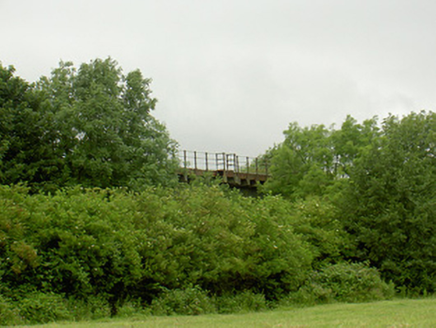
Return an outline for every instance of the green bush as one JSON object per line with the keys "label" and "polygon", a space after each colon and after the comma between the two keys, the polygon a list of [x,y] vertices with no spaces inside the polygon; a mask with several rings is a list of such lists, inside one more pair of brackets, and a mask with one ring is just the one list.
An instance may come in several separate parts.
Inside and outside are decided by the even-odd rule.
{"label": "green bush", "polygon": [[102,297],[90,295],[85,299],[69,298],[67,303],[68,309],[75,321],[79,321],[94,320],[105,318],[111,316],[111,309],[110,305],[107,300],[102,298]]}
{"label": "green bush", "polygon": [[338,217],[338,210],[325,198],[315,196],[311,196],[303,200],[299,200],[289,205],[291,214],[293,221],[292,225],[296,233],[301,234],[303,239],[310,244],[311,251],[314,256],[314,260],[311,265],[315,269],[319,269],[325,265],[340,262],[343,258],[344,254],[350,246],[350,237],[345,231]]}
{"label": "green bush", "polygon": [[6,325],[15,325],[22,324],[24,323],[23,319],[20,315],[19,310],[11,303],[12,302],[1,295],[0,296],[0,324],[1,326]]}
{"label": "green bush", "polygon": [[[92,298],[104,303],[102,315],[109,306],[111,315],[116,315],[127,299],[141,299],[145,305],[162,296],[162,288],[186,293],[194,286],[207,291],[213,297],[236,294],[246,291],[256,294],[263,294],[269,302],[300,288],[311,271],[313,249],[304,237],[294,232],[295,221],[287,201],[277,196],[267,196],[261,199],[244,198],[238,193],[215,186],[182,186],[176,189],[152,188],[136,194],[114,189],[110,190],[73,188],[50,195],[28,195],[26,188],[0,186],[0,255],[7,260],[0,262],[1,292],[8,297],[21,299],[27,294],[38,293],[64,295],[75,306],[68,306],[74,318],[99,317],[98,312],[83,307]],[[47,312],[48,321],[56,315]]]}
{"label": "green bush", "polygon": [[215,295],[250,290],[256,293],[264,293],[268,299],[275,299],[279,294],[292,290],[296,290],[310,272],[312,257],[308,244],[302,241],[302,237],[294,233],[290,222],[290,216],[281,209],[287,203],[279,197],[266,197],[262,199],[245,199],[239,193],[226,192],[215,186],[210,187],[196,186],[173,191],[159,190],[138,195],[136,201],[135,230],[142,231],[138,235],[139,254],[144,261],[146,270],[144,280],[148,291],[153,283],[172,289],[182,289],[191,285],[197,285]]}
{"label": "green bush", "polygon": [[268,308],[267,303],[263,294],[256,294],[250,291],[245,291],[234,295],[225,295],[221,296],[216,299],[216,304],[219,313],[226,314],[233,313],[256,312],[264,310]]}
{"label": "green bush", "polygon": [[19,309],[20,314],[26,322],[34,324],[35,323],[43,323],[64,320],[71,320],[75,318],[72,315],[68,310],[67,301],[62,296],[50,293],[31,293],[33,294],[28,294],[23,297],[17,302],[17,306]]}
{"label": "green bush", "polygon": [[129,298],[121,305],[118,311],[117,316],[118,317],[128,318],[131,319],[136,316],[141,317],[145,315],[149,315],[151,314],[151,310],[150,308],[145,306],[142,301],[141,299],[131,299]]}
{"label": "green bush", "polygon": [[158,299],[153,300],[151,307],[153,315],[171,315],[175,314],[184,315],[196,315],[216,312],[215,304],[208,296],[206,292],[197,286],[196,286],[183,289],[165,290]]}
{"label": "green bush", "polygon": [[325,303],[329,303],[334,301],[345,302],[363,302],[388,299],[394,296],[395,290],[392,283],[385,283],[380,277],[380,275],[376,268],[371,268],[364,264],[360,263],[340,263],[333,265],[328,265],[318,271],[314,272],[304,286],[302,286],[298,292],[291,295],[291,299],[296,303],[308,304]]}

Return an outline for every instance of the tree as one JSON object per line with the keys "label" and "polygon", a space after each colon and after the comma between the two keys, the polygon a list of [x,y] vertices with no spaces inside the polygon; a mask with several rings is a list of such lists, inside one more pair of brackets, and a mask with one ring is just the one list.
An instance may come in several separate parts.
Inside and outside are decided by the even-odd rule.
{"label": "tree", "polygon": [[[314,125],[309,128],[300,128],[297,123],[290,123],[288,130],[284,132],[285,138],[284,142],[271,151],[271,173],[273,178],[267,182],[266,188],[276,193],[280,193],[288,196],[297,197],[309,193],[320,193],[331,178],[329,172],[333,156],[329,142],[330,131],[322,125]],[[312,184],[314,178],[317,184]]]}
{"label": "tree", "polygon": [[[29,85],[18,78],[12,78],[12,70],[5,79],[10,84],[17,79],[24,85],[19,93],[21,98],[26,97],[26,92],[36,98],[30,109],[20,110],[29,102],[16,100],[16,107],[1,108],[19,121],[26,120],[24,131],[36,131],[34,136],[26,135],[20,139],[22,143],[11,145],[6,137],[2,138],[2,149],[8,144],[8,151],[3,150],[3,162],[23,168],[23,171],[36,172],[27,176],[12,174],[2,170],[4,176],[2,183],[26,182],[34,188],[49,191],[62,187],[80,184],[85,187],[128,187],[140,190],[144,185],[157,184],[170,184],[176,181],[175,169],[177,165],[174,155],[176,144],[169,136],[164,125],[158,122],[150,113],[155,107],[156,99],[151,97],[150,80],[144,78],[139,70],[123,74],[116,61],[109,58],[104,60],[98,59],[83,64],[77,69],[69,62],[61,62],[58,68],[54,69],[50,77],[42,77],[35,85]],[[25,148],[34,149],[35,143],[45,147],[40,152],[45,160],[45,166],[31,156],[23,160],[13,154],[22,154]],[[12,134],[20,133],[16,124],[11,126]]]}
{"label": "tree", "polygon": [[280,193],[292,198],[303,198],[309,195],[323,195],[335,184],[342,179],[348,177],[349,168],[353,166],[353,162],[372,139],[377,137],[376,118],[359,123],[349,115],[342,125],[340,130],[336,130],[332,127],[328,129],[323,125],[315,125],[303,128],[292,122],[284,133],[285,137],[284,142],[270,151],[272,179],[267,182],[266,189],[276,193]]}
{"label": "tree", "polygon": [[379,137],[379,129],[377,125],[377,118],[375,117],[366,120],[360,125],[352,116],[347,116],[345,120],[341,125],[341,129],[333,131],[331,137],[334,148],[335,155],[334,160],[334,172],[337,177],[349,177],[350,170],[354,165],[354,161],[359,158],[363,151],[372,144],[371,143]]}
{"label": "tree", "polygon": [[51,146],[51,125],[49,116],[44,115],[41,95],[34,90],[32,86],[20,78],[14,76],[15,69],[11,66],[7,68],[0,65],[0,180],[1,185],[25,181],[31,184],[44,184],[44,176],[53,176],[58,161]]}
{"label": "tree", "polygon": [[436,155],[435,151],[436,139],[436,113],[411,113],[401,119],[392,115],[384,120],[380,138],[374,139],[358,159],[354,160],[354,165],[350,172],[350,182],[342,194],[342,200],[339,204],[347,231],[353,235],[356,241],[356,249],[355,258],[368,261],[380,269],[385,278],[393,281],[398,285],[432,292],[436,290],[436,228]]}

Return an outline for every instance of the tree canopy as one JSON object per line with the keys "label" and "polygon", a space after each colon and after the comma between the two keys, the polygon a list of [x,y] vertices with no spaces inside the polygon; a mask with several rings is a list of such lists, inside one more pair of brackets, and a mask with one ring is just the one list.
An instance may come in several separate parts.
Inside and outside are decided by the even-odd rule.
{"label": "tree canopy", "polygon": [[397,285],[410,287],[423,291],[436,291],[436,197],[436,158],[435,154],[436,136],[436,113],[410,113],[401,119],[391,115],[383,121],[380,136],[369,145],[359,158],[355,160],[348,184],[342,191],[340,200],[341,216],[347,230],[356,240],[356,258],[360,260],[368,260],[382,271],[386,279],[395,281]]}
{"label": "tree canopy", "polygon": [[309,200],[313,197],[321,197],[322,201],[334,205],[336,218],[342,223],[345,230],[351,237],[347,249],[343,249],[344,255],[349,260],[366,261],[380,269],[385,279],[394,281],[397,285],[421,291],[436,291],[436,214],[435,209],[436,183],[436,113],[422,111],[418,113],[412,113],[402,118],[391,115],[378,124],[376,117],[360,124],[349,116],[338,130],[320,125],[302,128],[295,123],[290,124],[289,129],[285,131],[285,141],[270,151],[272,179],[267,182],[265,188],[271,192],[283,195],[291,199]]}
{"label": "tree canopy", "polygon": [[271,159],[271,171],[273,178],[268,181],[265,189],[277,194],[281,194],[292,199],[304,197],[311,195],[324,195],[329,187],[342,178],[348,177],[354,161],[370,142],[378,136],[377,118],[367,120],[360,124],[352,117],[348,116],[338,131],[332,127],[328,128],[323,125],[314,125],[310,127],[301,127],[295,122],[290,124],[288,129],[284,131],[285,141],[268,152]]}
{"label": "tree canopy", "polygon": [[104,60],[98,59],[82,64],[77,70],[71,62],[60,62],[59,67],[53,70],[50,76],[42,78],[32,85],[13,75],[15,69],[0,67],[0,107],[2,119],[0,134],[1,145],[0,152],[0,183],[5,184],[26,182],[35,190],[53,191],[64,186],[81,185],[85,187],[127,187],[137,189],[150,184],[170,184],[175,181],[175,168],[177,163],[173,156],[176,144],[170,137],[165,127],[150,114],[157,102],[151,95],[150,79],[145,79],[139,69],[125,74],[115,61],[110,58]]}

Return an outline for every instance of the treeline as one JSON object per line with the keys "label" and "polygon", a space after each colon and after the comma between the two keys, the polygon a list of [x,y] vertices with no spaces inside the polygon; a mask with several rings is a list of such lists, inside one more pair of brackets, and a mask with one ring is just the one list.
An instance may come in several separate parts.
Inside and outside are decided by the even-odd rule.
{"label": "treeline", "polygon": [[412,113],[402,118],[391,115],[379,123],[375,117],[360,124],[348,116],[340,129],[328,128],[322,125],[302,128],[295,124],[291,124],[285,134],[285,141],[266,154],[271,157],[273,178],[265,187],[271,192],[282,195],[292,200],[317,196],[334,207],[337,217],[350,237],[350,251],[346,253],[346,260],[365,261],[379,269],[384,279],[392,281],[399,287],[419,293],[434,293],[436,289],[436,155],[436,113],[424,112]]}
{"label": "treeline", "polygon": [[59,320],[79,320],[134,313],[173,314],[225,313],[256,310],[287,304],[312,304],[336,301],[362,301],[390,298],[395,290],[405,295],[434,293],[436,288],[435,272],[436,116],[433,112],[412,113],[401,118],[392,115],[379,122],[376,117],[360,123],[348,116],[339,129],[317,125],[304,128],[293,122],[284,133],[285,141],[264,153],[271,164],[271,178],[260,188],[262,197],[247,198],[215,181],[199,179],[188,185],[177,183],[175,152],[176,145],[164,127],[150,114],[156,103],[149,88],[149,81],[137,70],[125,75],[114,60],[95,60],[76,69],[71,63],[62,63],[50,75],[30,84],[15,76],[13,67],[0,68],[0,324],[32,323]]}

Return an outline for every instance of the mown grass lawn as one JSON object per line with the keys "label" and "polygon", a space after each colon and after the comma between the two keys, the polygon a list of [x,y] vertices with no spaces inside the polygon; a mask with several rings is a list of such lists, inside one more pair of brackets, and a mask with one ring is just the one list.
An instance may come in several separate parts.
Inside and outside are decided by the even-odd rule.
{"label": "mown grass lawn", "polygon": [[403,328],[408,327],[436,327],[436,298],[426,298],[428,299],[412,300],[402,299],[398,300],[358,304],[334,304],[303,308],[291,308],[258,313],[226,315],[182,316],[162,317],[139,317],[134,319],[120,318],[106,321],[71,323],[55,323],[37,326],[42,328],[66,328],[70,327],[87,328],[95,328],[100,327],[105,328],[124,327],[128,328],[175,327],[180,328],[203,327],[207,328],[236,327],[264,328],[271,327],[294,328],[301,327],[366,327],[370,328],[377,327]]}

